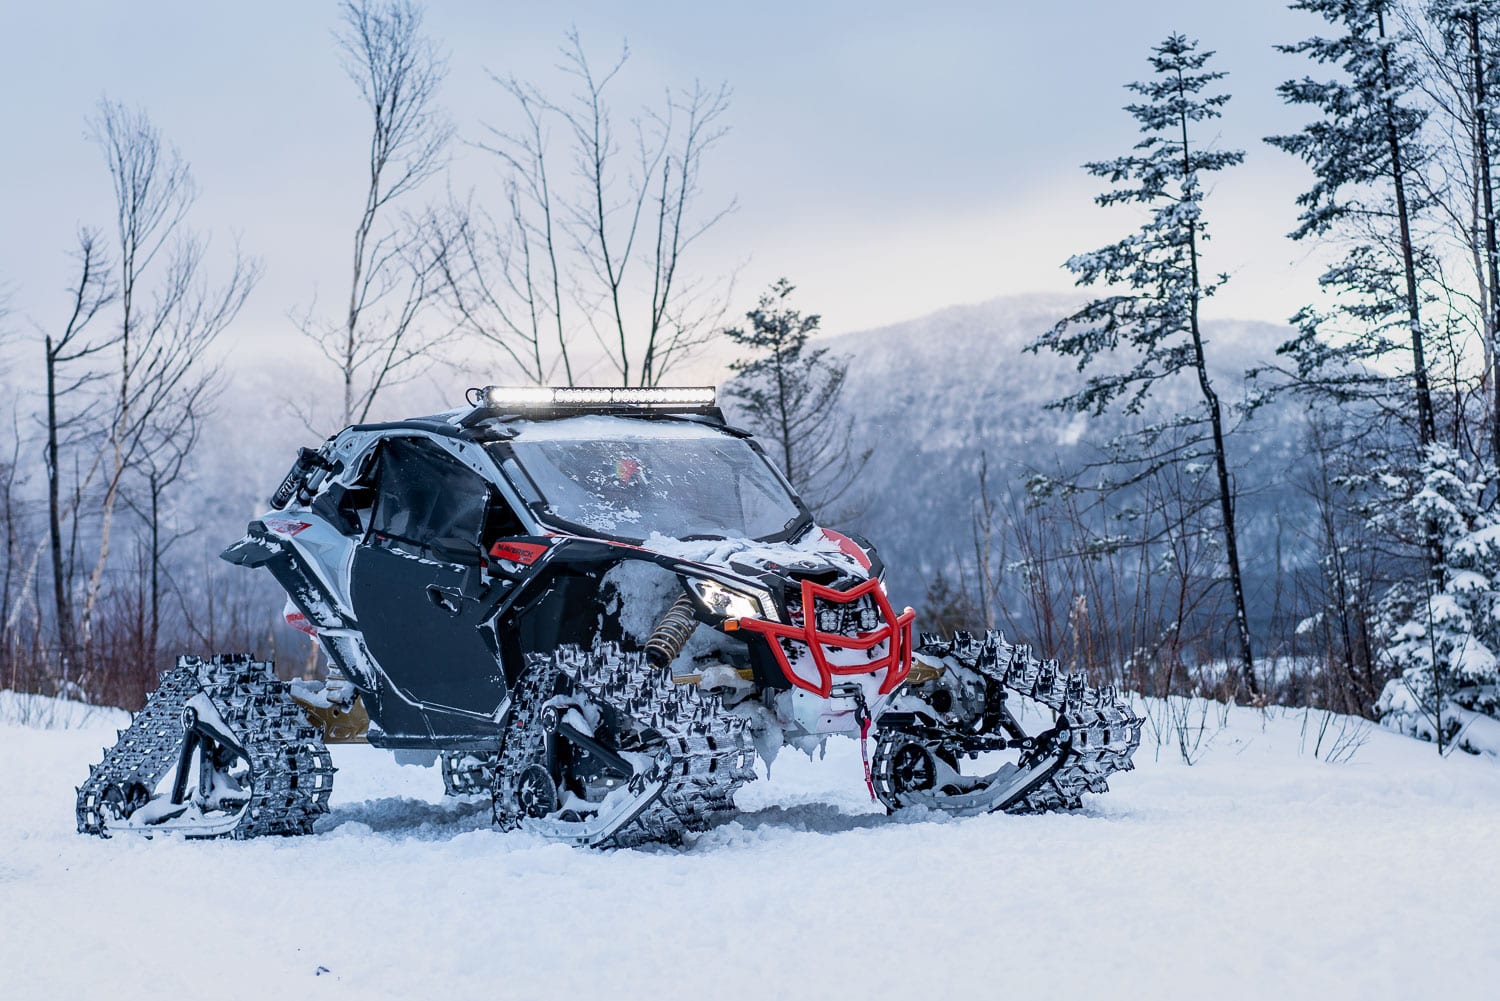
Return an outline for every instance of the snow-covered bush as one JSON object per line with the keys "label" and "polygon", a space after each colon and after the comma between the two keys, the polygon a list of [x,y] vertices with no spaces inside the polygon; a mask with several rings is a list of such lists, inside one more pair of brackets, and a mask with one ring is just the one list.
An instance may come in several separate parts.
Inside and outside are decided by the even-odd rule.
{"label": "snow-covered bush", "polygon": [[[1500,754],[1500,606],[1500,511],[1494,501],[1495,471],[1464,460],[1445,446],[1431,446],[1404,502],[1391,511],[1390,520],[1405,520],[1414,532],[1433,532],[1443,557],[1438,572],[1429,579],[1409,580],[1395,585],[1382,601],[1381,622],[1386,654],[1398,674],[1384,688],[1376,707],[1384,724],[1422,738],[1455,745],[1468,751]],[[1403,485],[1394,476],[1388,485],[1399,491]]]}

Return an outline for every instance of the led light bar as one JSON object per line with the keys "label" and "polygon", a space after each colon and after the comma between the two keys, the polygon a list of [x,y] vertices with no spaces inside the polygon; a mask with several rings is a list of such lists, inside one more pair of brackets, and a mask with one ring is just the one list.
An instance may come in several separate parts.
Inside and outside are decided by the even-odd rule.
{"label": "led light bar", "polygon": [[506,387],[490,386],[483,390],[484,406],[499,410],[520,410],[564,407],[574,408],[634,406],[639,407],[710,407],[716,403],[716,389],[712,387],[633,388],[587,387]]}

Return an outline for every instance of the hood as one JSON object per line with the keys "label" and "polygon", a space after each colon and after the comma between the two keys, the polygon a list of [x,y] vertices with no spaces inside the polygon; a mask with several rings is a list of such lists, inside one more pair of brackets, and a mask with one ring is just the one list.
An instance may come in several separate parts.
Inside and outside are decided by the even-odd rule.
{"label": "hood", "polygon": [[811,579],[824,584],[839,580],[865,580],[879,572],[868,549],[842,533],[816,526],[794,542],[764,542],[746,539],[680,540],[654,534],[642,542],[641,548],[669,558],[727,570],[743,576],[759,577],[770,576],[786,579]]}

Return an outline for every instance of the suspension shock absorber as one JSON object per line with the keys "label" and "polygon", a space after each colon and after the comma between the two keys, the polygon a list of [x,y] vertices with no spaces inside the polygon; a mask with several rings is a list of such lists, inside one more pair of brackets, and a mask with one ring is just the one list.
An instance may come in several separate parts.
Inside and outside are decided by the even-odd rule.
{"label": "suspension shock absorber", "polygon": [[652,666],[660,668],[669,665],[680,653],[698,624],[694,614],[694,602],[684,593],[673,603],[655,626],[645,645],[647,660]]}

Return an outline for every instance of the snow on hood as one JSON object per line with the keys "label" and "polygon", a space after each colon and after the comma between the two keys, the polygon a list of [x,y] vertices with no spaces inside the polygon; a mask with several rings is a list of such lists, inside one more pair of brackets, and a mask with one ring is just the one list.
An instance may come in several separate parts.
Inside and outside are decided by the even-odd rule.
{"label": "snow on hood", "polygon": [[827,566],[862,576],[868,576],[868,569],[821,528],[815,527],[795,542],[767,542],[741,538],[684,541],[654,533],[642,541],[641,548],[669,557],[712,566],[727,567],[731,561],[758,566],[775,563],[792,569],[821,569]]}

